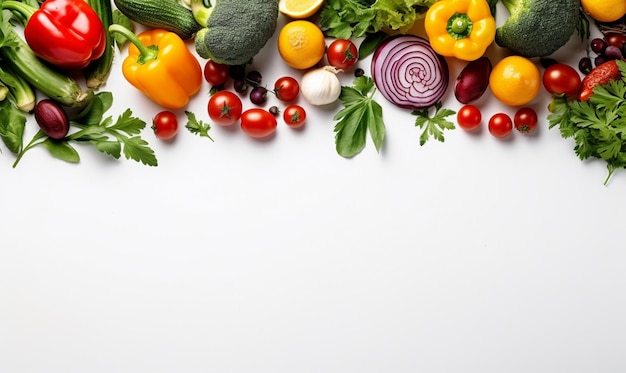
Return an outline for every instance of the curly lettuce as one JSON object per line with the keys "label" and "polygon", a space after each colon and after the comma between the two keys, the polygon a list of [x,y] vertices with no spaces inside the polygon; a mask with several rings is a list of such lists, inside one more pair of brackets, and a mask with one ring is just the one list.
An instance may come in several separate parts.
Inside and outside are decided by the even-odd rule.
{"label": "curly lettuce", "polygon": [[320,25],[326,36],[337,38],[363,37],[383,30],[393,30],[402,33],[410,29],[417,20],[423,18],[429,7],[438,0],[327,0],[320,14]]}

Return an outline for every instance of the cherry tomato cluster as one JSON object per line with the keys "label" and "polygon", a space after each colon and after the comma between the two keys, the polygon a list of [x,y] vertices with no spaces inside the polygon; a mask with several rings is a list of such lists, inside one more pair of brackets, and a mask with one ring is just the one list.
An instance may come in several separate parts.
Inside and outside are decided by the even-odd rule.
{"label": "cherry tomato cluster", "polygon": [[[295,104],[300,94],[299,82],[291,76],[282,76],[275,80],[273,88],[269,89],[262,85],[263,78],[260,72],[255,70],[246,71],[246,66],[232,66],[219,64],[209,60],[205,64],[204,73],[205,79],[213,86],[212,93],[207,106],[209,116],[213,122],[221,126],[230,126],[239,122],[243,132],[254,138],[263,138],[271,135],[277,130],[277,117],[280,113],[280,109],[274,105],[269,110],[259,107],[267,103],[268,93],[274,94],[278,100],[286,105],[283,114],[283,121],[290,127],[299,127],[303,125],[306,119],[306,111],[302,106]],[[258,106],[246,109],[241,97],[247,94],[251,104]],[[233,92],[224,88],[231,77],[233,82]]]}
{"label": "cherry tomato cluster", "polygon": [[[512,119],[509,114],[502,112],[495,113],[488,119],[488,130],[494,137],[501,138],[507,137],[515,129],[522,133],[527,134],[534,132],[538,124],[538,118],[535,110],[530,107],[522,107],[517,110]],[[472,104],[466,104],[461,107],[457,113],[457,122],[461,128],[467,131],[473,131],[480,127],[482,120],[482,114],[479,108]]]}

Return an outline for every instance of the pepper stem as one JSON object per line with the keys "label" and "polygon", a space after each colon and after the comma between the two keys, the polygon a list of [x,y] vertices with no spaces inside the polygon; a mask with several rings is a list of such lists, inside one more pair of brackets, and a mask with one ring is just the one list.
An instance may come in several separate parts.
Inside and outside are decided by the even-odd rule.
{"label": "pepper stem", "polygon": [[473,22],[467,14],[463,13],[454,13],[449,19],[447,25],[447,31],[454,39],[458,40],[463,39],[469,37],[472,31],[473,26]]}
{"label": "pepper stem", "polygon": [[158,52],[158,47],[153,45],[149,46],[144,45],[137,36],[134,32],[123,26],[118,24],[111,24],[108,29],[112,34],[117,32],[121,34],[125,37],[132,43],[136,46],[140,53],[140,57],[137,61],[141,64],[148,62],[157,58]]}

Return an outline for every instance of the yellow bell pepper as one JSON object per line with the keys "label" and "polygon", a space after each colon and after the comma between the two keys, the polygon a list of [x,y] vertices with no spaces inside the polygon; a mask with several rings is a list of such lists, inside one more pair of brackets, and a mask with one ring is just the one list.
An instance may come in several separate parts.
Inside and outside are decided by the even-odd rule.
{"label": "yellow bell pepper", "polygon": [[161,29],[154,29],[145,31],[137,35],[122,26],[113,25],[108,29],[112,32],[119,32],[128,38],[130,42],[128,54],[122,64],[122,72],[128,82],[158,104],[168,109],[180,109],[187,105],[191,96],[195,95],[201,88],[203,77],[202,69],[196,57],[191,53],[183,40],[177,34]]}
{"label": "yellow bell pepper", "polygon": [[496,22],[491,13],[487,0],[441,0],[433,4],[426,13],[424,21],[425,30],[433,49],[441,55],[471,61],[478,59],[485,54],[486,50],[494,41],[496,29]]}

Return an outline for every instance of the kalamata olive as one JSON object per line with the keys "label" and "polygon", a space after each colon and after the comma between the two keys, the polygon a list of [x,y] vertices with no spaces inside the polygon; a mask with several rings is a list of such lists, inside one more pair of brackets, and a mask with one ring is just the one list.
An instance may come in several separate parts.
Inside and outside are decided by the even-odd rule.
{"label": "kalamata olive", "polygon": [[456,98],[460,103],[467,104],[480,98],[484,93],[488,87],[490,74],[492,69],[492,64],[488,57],[484,56],[472,61],[470,61],[463,69],[458,76],[455,85],[454,93]]}
{"label": "kalamata olive", "polygon": [[60,105],[50,99],[42,99],[36,105],[34,111],[34,116],[36,121],[43,132],[52,139],[59,140],[64,138],[69,133],[69,121],[66,113]]}

